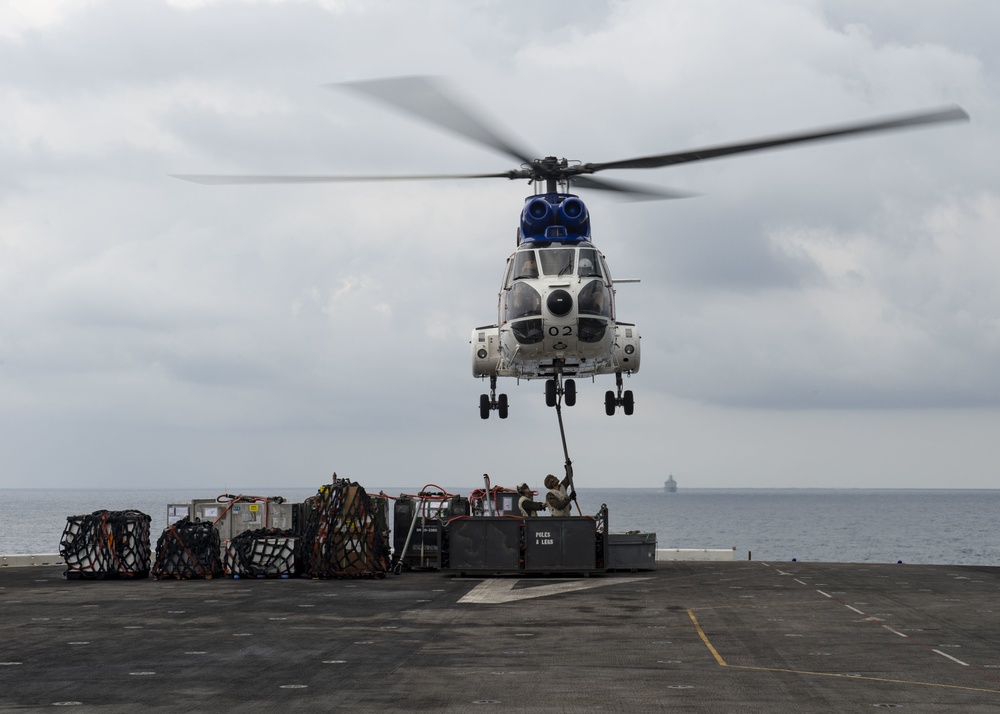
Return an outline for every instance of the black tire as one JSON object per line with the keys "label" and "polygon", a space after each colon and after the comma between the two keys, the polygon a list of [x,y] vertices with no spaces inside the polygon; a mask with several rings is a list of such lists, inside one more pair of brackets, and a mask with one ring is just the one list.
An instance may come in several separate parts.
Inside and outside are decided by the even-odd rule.
{"label": "black tire", "polygon": [[626,390],[623,395],[623,410],[626,416],[633,415],[634,407],[634,401],[633,392],[630,390]]}
{"label": "black tire", "polygon": [[571,379],[567,379],[564,383],[564,391],[565,402],[568,407],[575,407],[577,394],[576,389],[575,380]]}
{"label": "black tire", "polygon": [[488,395],[482,394],[480,398],[480,407],[479,405],[481,419],[488,419],[490,415],[490,400]]}
{"label": "black tire", "polygon": [[547,379],[545,385],[545,394],[546,406],[553,407],[556,405],[556,383],[554,379]]}
{"label": "black tire", "polygon": [[498,415],[500,419],[506,419],[508,416],[508,398],[506,394],[500,394],[498,397]]}
{"label": "black tire", "polygon": [[607,416],[612,416],[615,414],[616,404],[616,400],[615,393],[610,390],[606,392],[605,399],[605,408]]}

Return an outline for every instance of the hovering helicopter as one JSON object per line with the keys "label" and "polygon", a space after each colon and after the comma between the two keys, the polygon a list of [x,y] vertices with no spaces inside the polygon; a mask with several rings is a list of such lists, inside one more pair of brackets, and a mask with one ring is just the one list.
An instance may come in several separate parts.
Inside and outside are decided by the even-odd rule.
{"label": "hovering helicopter", "polygon": [[[491,394],[480,396],[480,416],[485,420],[495,408],[500,418],[508,417],[507,394],[495,395],[498,376],[528,379],[545,378],[546,405],[555,406],[561,397],[570,408],[576,404],[576,378],[615,373],[617,390],[605,392],[605,412],[612,416],[619,405],[627,416],[634,412],[634,392],[623,389],[623,375],[633,375],[640,367],[640,335],[637,325],[616,320],[613,282],[605,258],[590,241],[589,213],[581,198],[568,193],[549,191],[526,199],[520,221],[517,250],[508,260],[500,293],[498,323],[472,330],[473,376],[490,379]],[[563,163],[549,157],[553,163]]]}
{"label": "hovering helicopter", "polygon": [[497,378],[544,379],[547,406],[576,405],[576,378],[615,374],[616,388],[605,393],[605,414],[614,415],[619,407],[627,415],[634,414],[634,393],[623,389],[623,377],[637,373],[640,365],[640,334],[637,325],[617,319],[614,285],[635,280],[613,280],[604,255],[592,244],[589,212],[583,201],[570,191],[572,187],[607,191],[635,199],[670,199],[691,196],[684,192],[594,178],[596,172],[621,169],[651,169],[813,141],[969,119],[967,112],[956,106],[734,143],[602,163],[586,163],[553,156],[538,158],[505,138],[450,95],[440,82],[426,77],[403,77],[326,85],[333,88],[355,91],[491,148],[518,161],[519,168],[497,173],[375,176],[174,175],[181,179],[207,184],[308,183],[357,181],[498,178],[527,180],[537,191],[525,199],[517,232],[517,250],[508,258],[499,295],[497,323],[472,329],[472,375],[490,380],[490,393],[480,395],[480,417],[487,420],[494,409],[503,420],[510,410],[506,393],[497,394]]}

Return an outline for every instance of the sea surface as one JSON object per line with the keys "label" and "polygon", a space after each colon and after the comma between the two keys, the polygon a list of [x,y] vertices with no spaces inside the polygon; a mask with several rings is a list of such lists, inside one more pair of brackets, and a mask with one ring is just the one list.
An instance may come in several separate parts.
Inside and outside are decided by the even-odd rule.
{"label": "sea surface", "polygon": [[[658,548],[735,548],[737,560],[903,563],[1000,565],[1000,490],[726,489],[682,489],[671,495],[655,489],[579,489],[578,500],[584,514],[595,514],[603,503],[608,505],[611,532],[656,532]],[[67,517],[102,510],[137,509],[151,516],[151,546],[167,525],[167,504],[219,496],[217,491],[190,489],[164,490],[58,490],[0,489],[0,554],[57,553]],[[281,496],[294,503],[317,493],[315,488],[279,488],[245,495]],[[384,488],[387,494],[413,493],[420,487]],[[454,493],[468,495],[468,489],[454,489]],[[381,489],[366,487],[371,494]]]}

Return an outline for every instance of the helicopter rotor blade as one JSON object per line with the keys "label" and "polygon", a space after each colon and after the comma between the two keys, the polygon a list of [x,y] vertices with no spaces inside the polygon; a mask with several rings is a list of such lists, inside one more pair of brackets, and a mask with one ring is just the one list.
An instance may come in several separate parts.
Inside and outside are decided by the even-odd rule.
{"label": "helicopter rotor blade", "polygon": [[358,81],[328,84],[323,86],[338,89],[348,89],[416,116],[430,123],[492,148],[523,163],[531,163],[533,159],[530,153],[502,136],[454,98],[454,94],[446,89],[442,80],[424,76],[405,76],[383,79]]}
{"label": "helicopter rotor blade", "polygon": [[412,181],[446,179],[505,178],[511,179],[530,178],[517,170],[500,173],[478,174],[443,174],[421,175],[352,176],[256,175],[182,175],[170,174],[171,177],[204,185],[288,184],[332,183],[343,182]]}
{"label": "helicopter rotor blade", "polygon": [[823,140],[859,134],[907,128],[942,122],[969,120],[969,115],[957,105],[933,111],[902,115],[881,120],[836,126],[799,133],[774,136],[733,144],[721,145],[666,154],[649,156],[619,161],[585,164],[583,168],[589,172],[613,169],[657,168],[672,165],[767,149],[803,142]]}
{"label": "helicopter rotor blade", "polygon": [[698,194],[670,189],[616,181],[610,181],[606,179],[599,179],[588,176],[575,176],[570,179],[571,186],[614,192],[620,194],[628,200],[642,201],[647,200],[656,200],[677,199],[693,197]]}

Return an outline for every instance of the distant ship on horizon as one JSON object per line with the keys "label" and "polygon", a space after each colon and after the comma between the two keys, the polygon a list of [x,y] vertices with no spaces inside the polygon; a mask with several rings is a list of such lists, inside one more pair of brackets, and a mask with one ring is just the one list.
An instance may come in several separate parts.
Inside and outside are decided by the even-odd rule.
{"label": "distant ship on horizon", "polygon": [[677,493],[677,483],[671,474],[665,482],[664,487],[664,493]]}

